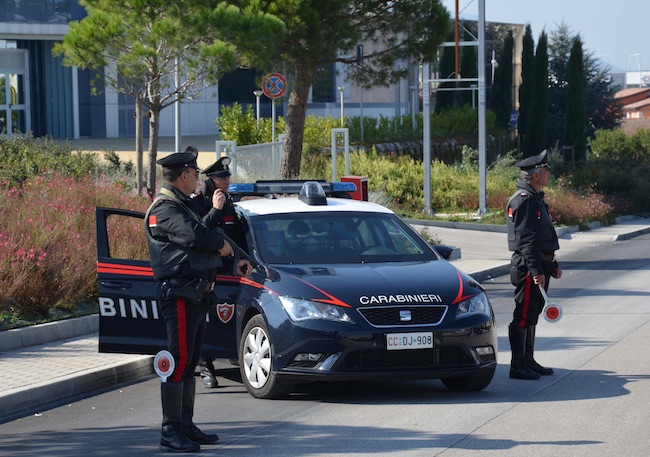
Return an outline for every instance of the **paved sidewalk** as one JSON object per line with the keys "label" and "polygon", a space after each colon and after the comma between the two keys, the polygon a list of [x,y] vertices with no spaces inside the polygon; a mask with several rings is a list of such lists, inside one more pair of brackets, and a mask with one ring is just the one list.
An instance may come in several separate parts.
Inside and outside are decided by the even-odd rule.
{"label": "paved sidewalk", "polygon": [[[0,388],[0,423],[9,419],[36,412],[54,403],[61,403],[95,390],[153,374],[152,356],[98,353],[97,315],[72,320],[0,332],[0,372],[4,378]],[[436,223],[421,221],[408,221],[420,232],[425,232],[446,244],[460,249],[460,258],[451,261],[457,268],[471,275],[480,282],[509,272],[509,258],[504,227],[465,223]],[[561,230],[559,261],[587,245],[605,241],[620,241],[650,232],[650,219],[620,219],[617,224],[605,227],[594,226],[592,230],[579,231],[575,227]]]}

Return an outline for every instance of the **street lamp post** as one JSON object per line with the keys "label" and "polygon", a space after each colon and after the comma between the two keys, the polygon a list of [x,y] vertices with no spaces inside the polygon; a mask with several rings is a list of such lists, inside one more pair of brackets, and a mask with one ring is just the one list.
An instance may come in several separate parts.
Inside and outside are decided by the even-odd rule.
{"label": "street lamp post", "polygon": [[340,91],[340,108],[341,126],[343,129],[344,125],[344,91],[345,87],[343,86],[338,86],[338,90]]}
{"label": "street lamp post", "polygon": [[257,129],[259,132],[260,128],[260,98],[263,93],[263,91],[259,89],[252,91],[256,98],[256,113]]}

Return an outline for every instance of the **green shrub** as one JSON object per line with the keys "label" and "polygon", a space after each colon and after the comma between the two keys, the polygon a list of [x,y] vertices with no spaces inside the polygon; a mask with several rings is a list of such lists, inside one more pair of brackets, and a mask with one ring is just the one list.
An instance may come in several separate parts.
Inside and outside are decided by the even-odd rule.
{"label": "green shrub", "polygon": [[67,176],[79,178],[97,170],[100,165],[95,155],[86,153],[72,152],[70,147],[61,145],[48,138],[34,138],[27,136],[14,136],[10,138],[4,138],[0,136],[0,183],[3,187],[12,186],[20,186],[28,177],[38,175],[47,172],[60,172],[63,176]]}
{"label": "green shrub", "polygon": [[[461,136],[471,134],[478,135],[478,118],[477,111],[468,105],[448,110],[436,115],[431,115],[431,132],[432,136],[447,137]],[[488,132],[494,131],[496,124],[496,117],[492,111],[487,111],[486,116],[486,128]]]}
{"label": "green shrub", "polygon": [[[412,115],[404,115],[392,117],[383,116],[375,117],[363,116],[363,141],[361,141],[361,118],[357,116],[353,117],[345,117],[344,126],[349,129],[350,144],[359,145],[368,145],[422,140],[422,114],[417,114],[414,124]],[[222,107],[220,116],[215,122],[220,130],[222,139],[236,142],[240,145],[254,144],[260,142],[270,142],[272,137],[272,120],[268,118],[261,118],[259,133],[257,129],[257,121],[252,106],[248,105],[245,109],[239,103],[234,103],[232,107]],[[475,140],[478,130],[478,120],[477,111],[467,106],[447,111],[441,114],[431,116],[431,132],[434,137],[448,138],[469,136]],[[329,116],[324,117],[311,114],[305,118],[303,151],[331,146],[331,129],[341,127],[340,119]],[[486,120],[488,132],[496,133],[494,113],[488,111]],[[276,120],[276,137],[285,131],[285,119],[279,116]]]}
{"label": "green shrub", "polygon": [[255,144],[261,142],[261,134],[257,127],[256,115],[253,110],[252,106],[248,105],[245,111],[241,105],[235,102],[232,107],[224,106],[221,109],[221,113],[219,117],[215,122],[220,132],[221,139],[228,141],[234,141],[239,145]]}
{"label": "green shrub", "polygon": [[596,130],[595,137],[590,143],[592,150],[592,157],[596,159],[611,159],[619,161],[641,161],[645,162],[650,160],[650,130],[646,129],[642,129],[630,136],[618,129],[616,130]]}

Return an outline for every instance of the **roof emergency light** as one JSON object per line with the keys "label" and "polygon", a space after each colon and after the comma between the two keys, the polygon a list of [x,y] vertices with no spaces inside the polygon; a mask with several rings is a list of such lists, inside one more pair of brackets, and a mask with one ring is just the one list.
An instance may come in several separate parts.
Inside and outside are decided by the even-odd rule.
{"label": "roof emergency light", "polygon": [[299,200],[310,205],[327,205],[327,202],[325,192],[322,187],[318,182],[314,181],[309,181],[304,183],[300,191],[299,196]]}

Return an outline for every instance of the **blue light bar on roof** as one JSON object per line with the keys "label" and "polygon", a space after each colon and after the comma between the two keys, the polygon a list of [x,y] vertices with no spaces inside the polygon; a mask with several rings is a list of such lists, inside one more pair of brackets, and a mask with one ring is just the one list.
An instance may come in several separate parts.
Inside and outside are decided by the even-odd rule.
{"label": "blue light bar on roof", "polygon": [[[242,196],[262,196],[276,194],[299,194],[303,186],[308,180],[266,180],[264,181],[258,181],[254,183],[232,183],[229,188],[229,193]],[[323,189],[326,195],[330,196],[343,193],[348,193],[357,191],[357,187],[355,183],[351,182],[330,182],[323,180],[309,180],[309,181],[318,183]]]}
{"label": "blue light bar on roof", "polygon": [[331,183],[332,187],[332,191],[337,192],[355,192],[357,191],[357,187],[355,183],[351,182],[333,182]]}
{"label": "blue light bar on roof", "polygon": [[255,191],[255,185],[250,183],[234,183],[236,184],[231,184],[229,187],[229,193],[254,193]]}

